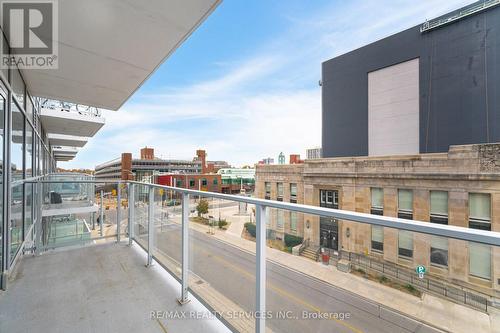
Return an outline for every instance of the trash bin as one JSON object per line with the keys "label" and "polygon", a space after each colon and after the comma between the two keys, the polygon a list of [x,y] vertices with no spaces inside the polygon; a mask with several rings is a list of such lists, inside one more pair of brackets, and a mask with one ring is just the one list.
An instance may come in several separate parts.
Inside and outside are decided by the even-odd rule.
{"label": "trash bin", "polygon": [[322,263],[326,265],[330,264],[329,263],[330,257],[329,253],[325,252],[322,252],[321,256],[322,258]]}

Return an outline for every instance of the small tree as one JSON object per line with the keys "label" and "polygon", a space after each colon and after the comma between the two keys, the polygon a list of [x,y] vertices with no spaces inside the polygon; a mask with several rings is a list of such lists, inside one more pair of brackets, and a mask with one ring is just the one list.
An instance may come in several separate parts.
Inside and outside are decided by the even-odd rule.
{"label": "small tree", "polygon": [[208,201],[204,199],[201,199],[198,204],[196,208],[198,215],[198,217],[201,217],[201,215],[206,214],[208,213],[209,205]]}

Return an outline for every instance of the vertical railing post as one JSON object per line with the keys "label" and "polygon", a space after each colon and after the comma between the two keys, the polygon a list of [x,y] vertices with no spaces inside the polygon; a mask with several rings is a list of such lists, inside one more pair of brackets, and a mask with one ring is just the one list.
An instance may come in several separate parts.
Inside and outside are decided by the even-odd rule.
{"label": "vertical railing post", "polygon": [[102,238],[103,234],[103,221],[104,217],[103,204],[103,200],[104,192],[102,189],[100,192],[100,219],[99,223],[100,231],[100,235]]}
{"label": "vertical railing post", "polygon": [[266,298],[266,232],[267,214],[265,206],[258,204],[256,206],[256,313],[255,332],[260,333],[265,333],[265,320]]}
{"label": "vertical railing post", "polygon": [[117,201],[116,216],[117,220],[116,222],[117,224],[116,229],[117,237],[117,243],[121,242],[120,241],[121,227],[121,184],[122,183],[118,182],[117,187]]}
{"label": "vertical railing post", "polygon": [[188,271],[189,265],[189,199],[189,194],[186,193],[182,193],[182,273],[181,292],[181,296],[178,300],[181,305],[188,303],[190,301],[188,297],[188,281],[189,275]]}
{"label": "vertical railing post", "polygon": [[129,183],[128,186],[128,223],[129,243],[129,247],[130,245],[131,247],[134,236],[134,219],[135,201],[134,194],[135,196],[134,188],[134,184]]}
{"label": "vertical railing post", "polygon": [[150,186],[149,189],[148,220],[148,246],[147,265],[148,267],[152,265],[153,257],[154,235],[154,187]]}

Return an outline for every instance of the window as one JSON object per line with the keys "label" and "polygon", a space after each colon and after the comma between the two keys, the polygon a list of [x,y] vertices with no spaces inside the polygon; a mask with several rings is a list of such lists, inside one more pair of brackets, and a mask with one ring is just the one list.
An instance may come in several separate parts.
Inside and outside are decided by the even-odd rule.
{"label": "window", "polygon": [[403,230],[399,230],[398,239],[398,252],[399,256],[410,258],[414,257],[413,256],[413,233],[409,231]]}
{"label": "window", "polygon": [[213,185],[218,185],[218,181],[217,178],[214,178],[213,181]]}
{"label": "window", "polygon": [[290,186],[290,202],[293,203],[297,203],[297,184],[291,183]]}
{"label": "window", "polygon": [[25,147],[24,151],[25,155],[24,157],[25,159],[25,167],[26,177],[28,178],[34,176],[33,172],[32,163],[32,152],[33,134],[33,130],[28,120],[26,120],[25,125],[25,132],[26,130],[25,139]]}
{"label": "window", "polygon": [[176,187],[182,187],[182,179],[181,181],[180,179],[176,181]]}
{"label": "window", "polygon": [[486,279],[491,279],[491,251],[490,246],[476,243],[469,243],[469,271],[470,275]]}
{"label": "window", "polygon": [[400,218],[409,219],[413,219],[413,191],[411,190],[403,189],[399,189],[398,192],[398,217]]}
{"label": "window", "polygon": [[491,230],[491,201],[490,194],[482,193],[469,193],[469,227],[471,228],[485,230]]}
{"label": "window", "polygon": [[[24,159],[25,145],[24,147],[25,131],[25,119],[24,115],[19,109],[12,99],[11,105],[12,127],[12,135],[10,144],[11,152],[11,172],[13,181],[25,178]],[[10,224],[10,236],[11,246],[10,259],[13,260],[23,240],[23,211],[25,207],[24,186],[22,185],[12,186],[11,206],[12,212],[19,212],[19,214],[12,214]]]}
{"label": "window", "polygon": [[431,264],[434,264],[444,266],[448,266],[448,240],[442,237],[432,236],[431,240],[430,259]]}
{"label": "window", "polygon": [[338,191],[334,190],[320,190],[320,206],[323,207],[338,209]]}
{"label": "window", "polygon": [[207,182],[208,183],[206,178],[204,178],[201,180],[202,186],[207,186]]}
{"label": "window", "polygon": [[327,204],[333,204],[333,192],[331,191],[327,191]]}
{"label": "window", "polygon": [[448,224],[448,192],[444,191],[430,191],[430,221],[434,223],[444,224]]}
{"label": "window", "polygon": [[277,183],[277,200],[279,201],[283,201],[283,197],[284,191],[283,183]]}
{"label": "window", "polygon": [[320,191],[320,203],[322,204],[326,204],[326,191],[322,191],[324,190]]}
{"label": "window", "polygon": [[190,179],[189,182],[189,187],[195,187],[195,180],[194,179]]}
{"label": "window", "polygon": [[33,113],[34,115],[33,108],[34,110],[32,100],[30,95],[27,93],[26,97],[26,101],[25,112],[28,119],[33,120]]}
{"label": "window", "polygon": [[376,251],[383,252],[384,234],[384,228],[380,226],[377,226],[373,225],[372,228],[371,242],[371,246],[372,250]]}
{"label": "window", "polygon": [[11,153],[11,160],[12,180],[18,180],[24,178],[24,167],[23,163],[24,155],[25,147],[24,149],[23,139],[25,132],[25,118],[23,114],[14,102],[11,103],[12,121],[12,130]]}
{"label": "window", "polygon": [[14,97],[16,98],[22,108],[24,106],[25,85],[19,69],[16,67],[11,70],[12,77],[11,80],[11,85],[13,92]]}
{"label": "window", "polygon": [[277,227],[278,229],[282,229],[284,225],[284,210],[282,209],[278,209],[277,212]]}
{"label": "window", "polygon": [[383,189],[381,188],[371,188],[371,214],[379,215],[383,215],[383,204],[384,196]]}
{"label": "window", "polygon": [[298,219],[297,212],[290,211],[290,228],[292,231],[296,231],[297,229],[297,221]]}
{"label": "window", "polygon": [[265,199],[268,199],[269,200],[271,196],[271,183],[269,182],[265,182]]}

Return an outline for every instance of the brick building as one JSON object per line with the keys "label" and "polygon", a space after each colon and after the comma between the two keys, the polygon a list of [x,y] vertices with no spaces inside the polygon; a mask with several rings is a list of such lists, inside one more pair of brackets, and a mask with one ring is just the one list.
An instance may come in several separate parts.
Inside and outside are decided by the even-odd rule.
{"label": "brick building", "polygon": [[[262,198],[404,218],[433,223],[496,231],[500,231],[500,144],[477,144],[471,145],[452,146],[447,153],[422,154],[401,156],[333,158],[306,160],[304,164],[286,165],[256,165],[256,196]],[[287,232],[310,240],[311,247],[316,248],[320,246],[331,250],[334,255],[342,251],[365,255],[398,265],[411,271],[419,264],[428,267],[430,276],[498,297],[500,296],[500,249],[451,239],[445,239],[388,228],[378,227],[352,222],[292,213],[272,210],[270,215],[269,236],[280,238]]]}
{"label": "brick building", "polygon": [[173,186],[181,188],[213,192],[221,192],[221,185],[222,183],[220,174],[164,174],[162,175],[158,175],[155,180],[157,184],[169,186]]}
{"label": "brick building", "polygon": [[206,150],[197,150],[196,155],[192,160],[170,159],[163,159],[156,157],[153,148],[145,147],[140,150],[140,158],[133,158],[132,153],[122,153],[121,157],[101,164],[95,167],[95,177],[98,179],[111,179],[134,180],[142,181],[163,173],[186,174],[204,174],[217,173],[218,169],[230,167],[228,163],[224,161],[206,161]]}

